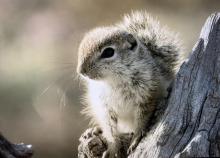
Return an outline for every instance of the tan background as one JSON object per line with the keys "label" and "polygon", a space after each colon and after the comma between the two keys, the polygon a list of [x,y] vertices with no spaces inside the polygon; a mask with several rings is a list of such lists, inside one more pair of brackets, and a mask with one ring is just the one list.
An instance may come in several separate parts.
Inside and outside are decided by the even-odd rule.
{"label": "tan background", "polygon": [[146,10],[160,19],[161,23],[167,25],[173,30],[180,33],[187,55],[196,41],[198,37],[201,27],[210,13],[220,11],[220,0],[129,0],[62,0],[0,0],[0,131],[11,140],[15,142],[23,142],[33,144],[35,151],[35,158],[64,158],[77,157],[77,150],[78,138],[83,131],[87,128],[87,121],[80,113],[82,106],[80,103],[80,97],[82,89],[75,74],[76,61],[77,57],[77,47],[84,33],[90,29],[97,26],[111,24],[121,19],[124,13],[128,13],[132,10]]}

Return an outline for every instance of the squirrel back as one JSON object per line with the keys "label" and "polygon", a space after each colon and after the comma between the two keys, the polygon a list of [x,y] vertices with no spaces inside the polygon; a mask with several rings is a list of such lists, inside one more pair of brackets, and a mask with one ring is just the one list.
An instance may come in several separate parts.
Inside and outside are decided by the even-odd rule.
{"label": "squirrel back", "polygon": [[177,34],[171,31],[165,26],[161,26],[159,22],[156,18],[154,18],[148,13],[144,11],[138,11],[130,13],[124,16],[123,21],[117,24],[117,26],[127,31],[144,43],[158,63],[158,66],[161,66],[161,70],[165,73],[176,73],[179,67],[183,60],[182,59],[182,47]]}

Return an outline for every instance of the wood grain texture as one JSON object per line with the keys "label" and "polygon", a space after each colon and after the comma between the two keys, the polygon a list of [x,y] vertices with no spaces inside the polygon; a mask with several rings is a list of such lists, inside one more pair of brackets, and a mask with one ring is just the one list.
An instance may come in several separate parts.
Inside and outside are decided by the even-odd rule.
{"label": "wood grain texture", "polygon": [[217,13],[210,16],[204,25],[197,43],[194,47],[189,60],[182,65],[178,73],[173,86],[172,91],[168,100],[168,105],[165,113],[155,127],[139,145],[135,152],[128,157],[133,158],[160,157],[164,158],[171,157],[195,157],[220,156],[220,129],[220,82],[220,13]]}

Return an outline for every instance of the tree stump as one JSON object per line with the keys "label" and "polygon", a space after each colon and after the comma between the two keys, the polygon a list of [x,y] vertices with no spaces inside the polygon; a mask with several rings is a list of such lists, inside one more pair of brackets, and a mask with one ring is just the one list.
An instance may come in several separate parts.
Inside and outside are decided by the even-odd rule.
{"label": "tree stump", "polygon": [[[173,85],[171,94],[167,99],[167,107],[164,113],[159,120],[150,131],[145,138],[142,139],[135,151],[128,156],[130,158],[146,158],[159,157],[163,158],[172,157],[201,157],[220,156],[220,13],[215,13],[209,17],[203,27],[198,41],[194,47],[188,60],[183,63],[177,75]],[[89,157],[85,150],[81,149],[78,154],[83,153],[85,157]],[[80,143],[81,147],[85,141],[81,141]]]}

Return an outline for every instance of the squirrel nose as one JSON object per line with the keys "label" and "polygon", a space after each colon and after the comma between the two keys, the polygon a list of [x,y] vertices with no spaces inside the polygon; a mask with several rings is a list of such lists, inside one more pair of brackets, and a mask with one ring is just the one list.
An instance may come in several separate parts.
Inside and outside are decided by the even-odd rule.
{"label": "squirrel nose", "polygon": [[84,63],[78,67],[77,72],[82,75],[82,76],[87,77],[91,79],[95,79],[100,76],[100,75],[97,70],[97,68],[95,64],[90,62],[91,63]]}
{"label": "squirrel nose", "polygon": [[77,73],[82,75],[86,77],[92,78],[97,75],[97,71],[96,66],[94,62],[89,60],[85,60],[85,61],[79,64],[77,69]]}
{"label": "squirrel nose", "polygon": [[94,67],[94,64],[90,62],[85,62],[81,64],[78,68],[78,73],[83,75],[86,76],[90,76],[88,75],[92,72],[89,71],[92,71]]}
{"label": "squirrel nose", "polygon": [[79,65],[81,66],[78,66],[77,71],[77,73],[84,75],[86,75],[87,71],[87,70],[83,65]]}

